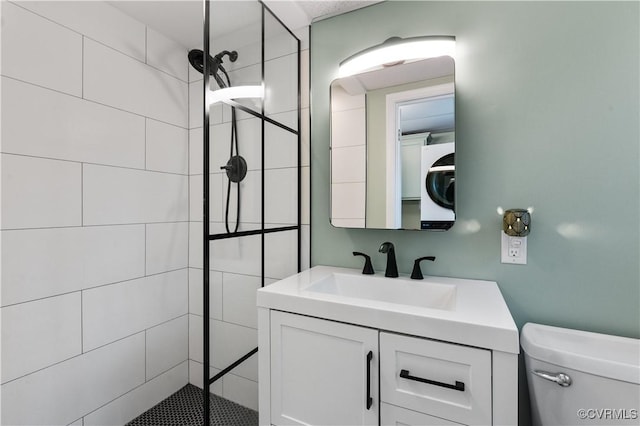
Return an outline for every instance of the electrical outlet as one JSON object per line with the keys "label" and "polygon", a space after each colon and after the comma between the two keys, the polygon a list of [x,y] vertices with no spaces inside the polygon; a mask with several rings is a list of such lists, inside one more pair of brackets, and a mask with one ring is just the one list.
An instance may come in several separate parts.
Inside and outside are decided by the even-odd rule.
{"label": "electrical outlet", "polygon": [[501,235],[501,262],[511,264],[527,264],[527,237],[511,237],[507,235],[502,231],[500,231]]}

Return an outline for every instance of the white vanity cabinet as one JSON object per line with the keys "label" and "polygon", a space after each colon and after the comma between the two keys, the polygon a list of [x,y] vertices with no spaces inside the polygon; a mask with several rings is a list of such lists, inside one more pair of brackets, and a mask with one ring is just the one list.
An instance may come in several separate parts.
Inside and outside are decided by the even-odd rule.
{"label": "white vanity cabinet", "polygon": [[[286,425],[414,425],[472,424],[487,425],[492,423],[492,367],[490,350],[408,336],[350,324],[272,310],[262,313],[269,316],[269,389],[270,420],[261,418],[261,424]],[[262,381],[265,374],[261,374],[260,386]]]}
{"label": "white vanity cabinet", "polygon": [[317,266],[257,290],[258,315],[259,419],[260,425],[405,425],[518,425],[518,363],[519,341],[518,331],[495,282],[426,276],[423,280],[412,280],[408,277],[386,278],[380,274],[363,275],[360,270],[325,266]]}

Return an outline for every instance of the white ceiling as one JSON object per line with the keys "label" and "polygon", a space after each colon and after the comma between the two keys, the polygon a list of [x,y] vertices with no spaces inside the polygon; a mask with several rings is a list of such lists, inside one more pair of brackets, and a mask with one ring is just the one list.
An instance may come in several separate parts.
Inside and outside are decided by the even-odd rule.
{"label": "white ceiling", "polygon": [[[125,13],[179,43],[188,49],[202,47],[202,1],[187,0],[111,0],[108,2]],[[265,4],[293,31],[308,25],[315,19],[340,14],[379,2],[353,0],[345,1],[323,0],[300,1],[296,0],[265,0]],[[213,38],[237,32],[257,23],[260,19],[259,4],[255,1],[214,1],[210,2],[211,16],[210,31]]]}

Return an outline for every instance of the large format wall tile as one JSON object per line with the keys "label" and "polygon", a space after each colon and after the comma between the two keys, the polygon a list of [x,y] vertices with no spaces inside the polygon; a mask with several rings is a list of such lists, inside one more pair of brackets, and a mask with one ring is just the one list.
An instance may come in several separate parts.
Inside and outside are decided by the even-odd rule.
{"label": "large format wall tile", "polygon": [[366,176],[366,145],[359,146],[337,147],[331,150],[331,175],[332,183],[342,183],[365,182]]}
{"label": "large format wall tile", "polygon": [[146,60],[147,64],[176,77],[183,81],[188,82],[188,67],[190,67],[188,60],[188,50],[184,47],[151,28],[147,28],[147,53]]}
{"label": "large format wall tile", "polygon": [[[191,82],[189,85],[189,129],[199,128],[203,128],[203,112],[202,114],[203,106],[203,83],[201,77],[199,81]],[[223,119],[223,106],[220,104],[216,104],[210,107],[210,125],[222,123]],[[212,82],[210,85],[214,90],[217,86]]]}
{"label": "large format wall tile", "polygon": [[146,119],[146,169],[151,170],[182,174],[187,174],[189,166],[189,155],[188,132],[186,129],[160,122],[155,120]]}
{"label": "large format wall tile", "polygon": [[331,138],[331,148],[350,146],[366,145],[366,115],[364,107],[363,109],[353,109],[334,112],[331,116],[331,125],[333,129],[340,129],[337,131],[333,131]]}
{"label": "large format wall tile", "polygon": [[265,222],[280,224],[296,224],[298,220],[298,172],[297,168],[265,170]]}
{"label": "large format wall tile", "polygon": [[298,75],[297,56],[294,54],[281,57],[271,60],[265,62],[265,110],[267,114],[272,114],[296,110],[298,106],[298,88],[296,84]]}
{"label": "large format wall tile", "polygon": [[2,302],[4,306],[26,301],[79,290],[86,288],[143,276],[145,264],[145,232],[144,225],[84,227],[2,231]]}
{"label": "large format wall tile", "polygon": [[[197,386],[202,389],[203,385],[203,364],[189,359],[189,383]],[[210,392],[214,394],[219,396],[223,396],[223,388],[224,376],[212,384],[210,388]],[[221,371],[217,369],[210,366],[209,372],[210,372],[209,376],[210,378]]]}
{"label": "large format wall tile", "polygon": [[11,425],[66,425],[80,418],[85,414],[98,408],[145,382],[145,355],[144,351],[145,339],[144,333],[140,333],[115,343],[81,355],[3,385],[2,390],[2,424]]}
{"label": "large format wall tile", "polygon": [[259,234],[254,236],[250,236],[212,241],[210,252],[211,258],[210,265],[211,269],[228,272],[232,272],[253,275],[261,275],[261,238]]}
{"label": "large format wall tile", "polygon": [[[209,150],[210,156],[210,172],[220,172],[218,166],[225,165],[229,157],[230,123],[220,123],[210,126],[210,139]],[[194,175],[203,173],[203,142],[202,127],[191,129],[189,133],[190,159],[189,165],[190,169],[189,174]]]}
{"label": "large format wall tile", "polygon": [[257,328],[257,310],[256,306],[257,298],[257,291],[261,286],[261,278],[257,276],[242,275],[229,273],[223,273],[223,321],[248,327]]}
{"label": "large format wall tile", "polygon": [[188,383],[189,370],[187,360],[166,372],[148,381],[142,385],[89,414],[85,416],[83,426],[100,426],[123,425],[154,406],[177,391]]}
{"label": "large format wall tile", "polygon": [[[297,132],[299,126],[297,109],[292,111],[288,111],[271,114],[267,114],[267,117],[277,122],[282,125],[287,127]],[[281,152],[279,151],[274,154],[288,155],[290,153],[283,151]],[[298,153],[295,150],[295,144],[294,147],[294,153]],[[267,126],[274,124],[266,123]],[[269,147],[270,142],[266,142]]]}
{"label": "large format wall tile", "polygon": [[[225,201],[223,197],[226,190],[227,180],[226,176],[222,173],[209,173],[209,219],[216,222],[224,220]],[[190,184],[189,185],[190,195],[189,199],[190,205],[189,212],[190,216],[189,220],[202,222],[203,218],[203,175],[193,175],[189,177]],[[225,190],[222,189],[225,184]]]}
{"label": "large format wall tile", "polygon": [[279,21],[270,14],[268,12],[265,16],[265,31],[264,50],[265,60],[268,61],[283,56],[296,54],[298,47],[298,41],[281,25]]}
{"label": "large format wall tile", "polygon": [[[241,156],[246,160],[248,170],[261,170],[261,121],[253,116],[249,118],[239,119],[236,122],[236,138],[238,150],[234,149],[234,156],[239,151]],[[212,126],[211,129],[210,138],[215,148],[211,153],[219,156],[211,158],[212,164],[216,164],[225,165],[230,155],[231,121],[226,121],[225,123]]]}
{"label": "large format wall tile", "polygon": [[145,25],[123,13],[105,2],[97,1],[20,1],[20,5],[66,27],[141,61],[145,61]]}
{"label": "large format wall tile", "polygon": [[81,353],[81,326],[80,321],[81,303],[80,292],[70,294],[2,308],[2,379],[3,383],[64,360]]}
{"label": "large format wall tile", "polygon": [[[50,90],[6,78],[2,78],[2,152],[136,168],[144,168],[145,160],[145,121],[143,117]],[[37,125],[34,125],[34,111],[42,112],[37,116]],[[155,152],[155,145],[151,144],[151,154]]]}
{"label": "large format wall tile", "polygon": [[[257,330],[221,321],[210,319],[210,356],[211,366],[221,370],[227,367],[249,352],[257,346]],[[189,340],[189,359],[199,362],[203,361],[202,317],[190,314],[189,327],[189,335],[197,337]],[[240,375],[251,380],[257,380],[258,368],[256,354],[234,369],[234,374]]]}
{"label": "large format wall tile", "polygon": [[[269,169],[289,167],[297,167],[298,159],[298,136],[291,132],[282,129],[275,125],[269,123],[265,123],[265,168]],[[297,114],[291,112],[276,115],[272,118],[279,119],[287,117],[297,119]],[[297,127],[297,121],[293,127]]]}
{"label": "large format wall tile", "polygon": [[82,36],[62,26],[43,18],[12,3],[2,1],[2,75],[11,77],[77,96],[82,96]]}
{"label": "large format wall tile", "polygon": [[186,128],[188,124],[188,92],[187,83],[118,52],[110,48],[90,40],[85,40],[84,47],[84,70],[83,74],[84,98]]}
{"label": "large format wall tile", "polygon": [[278,232],[265,235],[265,276],[274,279],[282,279],[297,273],[298,253],[298,232],[294,230],[292,231]]}
{"label": "large format wall tile", "polygon": [[247,379],[235,374],[228,374],[225,378],[223,384],[223,397],[253,410],[258,410],[258,385],[257,381]]}
{"label": "large format wall tile", "polygon": [[176,223],[146,224],[146,274],[149,275],[188,267],[188,222],[180,222]]}
{"label": "large format wall tile", "polygon": [[81,225],[81,165],[76,163],[6,154],[2,154],[2,229],[47,227],[76,226]]}
{"label": "large format wall tile", "polygon": [[[262,178],[260,170],[250,170],[239,184],[240,188],[240,221],[244,223],[252,223],[256,224],[261,222],[261,180]],[[230,188],[229,207],[229,222],[234,225],[237,217],[238,184],[233,183]],[[223,192],[222,199],[218,201],[222,205],[226,206],[226,198],[229,187],[227,178],[224,175],[222,185]]]}
{"label": "large format wall tile", "polygon": [[83,347],[85,351],[101,346],[168,320],[176,318],[188,312],[187,281],[188,277],[187,268],[176,271],[147,277],[83,291]]}
{"label": "large format wall tile", "polygon": [[146,331],[146,376],[148,380],[159,375],[181,363],[188,359],[188,314],[151,328]]}
{"label": "large format wall tile", "polygon": [[[203,314],[203,269],[189,268],[189,313],[202,316]],[[222,320],[223,301],[222,272],[216,271],[210,271],[209,276],[209,317],[215,319]]]}
{"label": "large format wall tile", "polygon": [[98,224],[161,222],[183,221],[188,220],[188,177],[179,175],[92,165],[85,164],[83,168],[83,212],[85,225]]}
{"label": "large format wall tile", "polygon": [[186,50],[105,2],[50,1],[4,2],[2,6],[2,233],[2,383],[2,424],[55,425],[123,424],[179,389],[188,382],[188,235],[189,203],[188,82]]}
{"label": "large format wall tile", "polygon": [[365,210],[366,192],[365,185],[362,181],[361,183],[353,183],[331,184],[331,196],[332,200],[331,207],[331,219],[363,219],[365,216]]}

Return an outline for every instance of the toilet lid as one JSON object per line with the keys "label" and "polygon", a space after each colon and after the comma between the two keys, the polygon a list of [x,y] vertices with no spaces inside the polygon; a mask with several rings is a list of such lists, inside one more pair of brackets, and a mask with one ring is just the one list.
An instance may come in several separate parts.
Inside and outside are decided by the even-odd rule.
{"label": "toilet lid", "polygon": [[525,353],[532,358],[564,367],[592,374],[633,383],[640,384],[640,340],[616,336],[555,327],[531,323],[526,323],[522,330],[521,337],[521,345]]}

